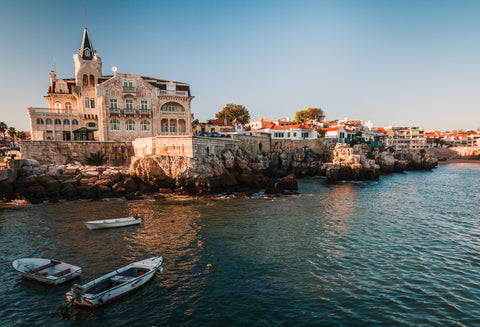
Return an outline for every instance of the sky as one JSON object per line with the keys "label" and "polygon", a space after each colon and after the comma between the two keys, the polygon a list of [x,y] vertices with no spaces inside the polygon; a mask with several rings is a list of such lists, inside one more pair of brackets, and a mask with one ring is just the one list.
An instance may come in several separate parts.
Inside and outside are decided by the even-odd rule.
{"label": "sky", "polygon": [[49,82],[49,72],[55,68],[58,78],[74,78],[73,56],[80,47],[86,20],[93,47],[102,59],[104,75],[113,75],[111,67],[116,66],[119,73],[128,73],[189,83],[193,97],[192,114],[201,121],[211,119],[228,103],[242,104],[247,108],[252,120],[262,117],[273,119],[285,117],[294,118],[297,111],[313,107],[321,107],[328,120],[345,119],[372,121],[375,126],[420,126],[427,130],[480,129],[480,1],[402,0],[263,1],[201,0],[154,1],[58,0],[0,0],[0,95],[3,100],[0,105],[0,120],[19,130],[30,130],[27,107],[47,107],[46,95]]}

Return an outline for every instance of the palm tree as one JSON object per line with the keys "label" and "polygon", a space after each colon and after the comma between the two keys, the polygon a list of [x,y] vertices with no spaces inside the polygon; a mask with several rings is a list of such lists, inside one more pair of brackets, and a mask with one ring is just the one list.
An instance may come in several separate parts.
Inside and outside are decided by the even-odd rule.
{"label": "palm tree", "polygon": [[15,141],[16,131],[15,127],[12,126],[8,128],[8,133],[12,139],[12,145],[15,146]]}
{"label": "palm tree", "polygon": [[6,144],[5,138],[6,138],[5,134],[8,128],[7,124],[3,122],[0,122],[0,132],[3,136],[3,142],[5,146]]}

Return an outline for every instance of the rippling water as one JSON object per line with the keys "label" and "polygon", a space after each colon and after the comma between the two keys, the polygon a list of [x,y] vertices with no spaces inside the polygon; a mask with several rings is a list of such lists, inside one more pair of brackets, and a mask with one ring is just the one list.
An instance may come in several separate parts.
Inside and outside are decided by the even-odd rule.
{"label": "rippling water", "polygon": [[[270,326],[293,325],[350,326],[480,326],[480,263],[479,186],[480,164],[445,164],[430,172],[412,172],[382,176],[380,181],[328,184],[321,177],[300,181],[300,194],[269,200],[259,198],[239,199],[217,199],[178,197],[167,201],[139,200],[133,201],[119,200],[32,205],[20,204],[3,205],[0,214],[0,272],[3,277],[0,286],[0,326],[212,326]],[[131,295],[95,310],[73,309],[71,320],[61,320],[60,309],[66,291],[75,283],[83,283],[129,263],[157,255],[163,255],[165,271]],[[23,279],[9,266],[13,260],[22,257],[43,257],[60,259],[83,267],[84,274],[79,279],[58,287],[50,287]],[[138,212],[147,219],[142,225],[118,229],[91,231],[85,228],[82,221],[125,216]]]}

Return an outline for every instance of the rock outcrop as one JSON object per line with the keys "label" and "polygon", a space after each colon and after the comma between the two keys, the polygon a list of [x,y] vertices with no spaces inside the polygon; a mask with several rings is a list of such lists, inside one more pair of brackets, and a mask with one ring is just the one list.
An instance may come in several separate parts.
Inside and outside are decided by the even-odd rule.
{"label": "rock outcrop", "polygon": [[365,145],[357,145],[352,148],[345,144],[337,144],[321,155],[307,147],[299,147],[287,152],[279,149],[259,154],[252,154],[240,148],[236,150],[225,150],[219,156],[212,155],[200,158],[160,156],[146,156],[134,158],[129,168],[122,168],[82,166],[80,163],[56,166],[52,165],[40,165],[36,160],[24,160],[24,165],[18,172],[18,179],[13,183],[0,182],[0,196],[7,199],[19,197],[32,202],[84,199],[98,199],[112,197],[120,197],[134,198],[143,194],[158,193],[206,194],[223,193],[251,194],[263,190],[267,194],[294,192],[298,189],[297,178],[309,176],[326,176],[328,181],[333,182],[341,180],[377,180],[381,174],[409,170],[432,169],[439,161],[424,151],[411,153],[394,155],[387,151],[371,150]]}

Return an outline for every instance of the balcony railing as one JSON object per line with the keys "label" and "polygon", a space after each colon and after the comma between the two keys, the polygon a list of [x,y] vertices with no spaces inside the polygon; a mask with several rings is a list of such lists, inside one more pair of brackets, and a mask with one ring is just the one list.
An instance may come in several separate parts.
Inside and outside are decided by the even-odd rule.
{"label": "balcony railing", "polygon": [[136,93],[136,87],[123,86],[123,90],[122,88],[123,93]]}
{"label": "balcony railing", "polygon": [[124,111],[123,111],[125,115],[135,115],[136,113],[136,109],[132,109],[128,108],[130,109],[124,109]]}
{"label": "balcony railing", "polygon": [[31,108],[31,107],[27,109],[29,114],[63,114],[68,115],[73,113],[73,109],[67,109],[47,108]]}
{"label": "balcony railing", "polygon": [[161,115],[174,116],[181,117],[185,116],[185,111],[180,112],[172,111],[162,111],[164,110],[160,111]]}
{"label": "balcony railing", "polygon": [[160,95],[163,96],[171,96],[184,97],[188,97],[188,91],[176,91],[164,90],[160,90]]}
{"label": "balcony railing", "polygon": [[139,115],[147,116],[151,116],[152,114],[152,110],[150,109],[139,109],[138,112]]}
{"label": "balcony railing", "polygon": [[119,114],[121,113],[121,109],[117,108],[109,108],[109,113],[112,114]]}

